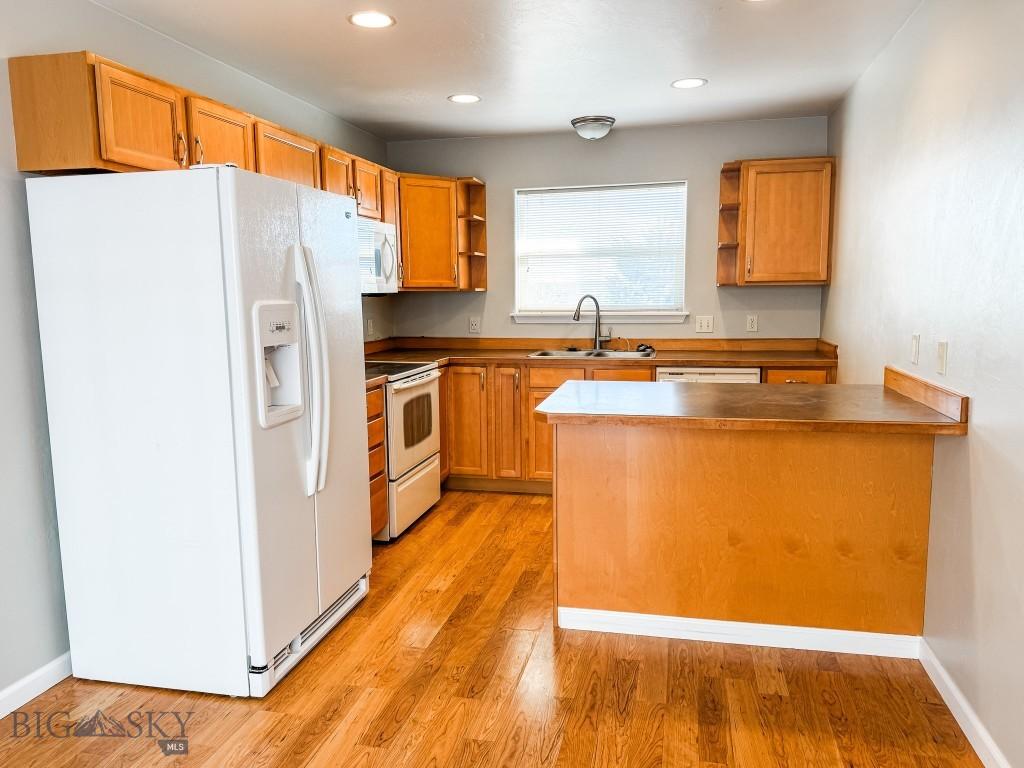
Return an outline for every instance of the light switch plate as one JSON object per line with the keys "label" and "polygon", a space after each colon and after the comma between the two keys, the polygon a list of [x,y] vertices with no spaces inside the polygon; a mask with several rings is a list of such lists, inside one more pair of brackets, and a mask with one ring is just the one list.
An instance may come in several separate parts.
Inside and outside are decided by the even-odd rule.
{"label": "light switch plate", "polygon": [[375,322],[373,318],[366,318],[366,335],[372,338],[376,334],[375,327]]}
{"label": "light switch plate", "polygon": [[758,332],[758,314],[746,314],[746,328],[747,332]]}
{"label": "light switch plate", "polygon": [[469,332],[472,333],[477,334],[481,333],[481,318],[478,316],[470,316],[469,319]]}
{"label": "light switch plate", "polygon": [[919,364],[920,348],[920,344],[921,338],[920,334],[912,334],[911,360],[912,364],[916,365]]}
{"label": "light switch plate", "polygon": [[696,316],[696,333],[712,333],[714,330],[714,316]]}
{"label": "light switch plate", "polygon": [[946,375],[948,360],[948,341],[941,341],[937,343],[936,372],[941,375]]}

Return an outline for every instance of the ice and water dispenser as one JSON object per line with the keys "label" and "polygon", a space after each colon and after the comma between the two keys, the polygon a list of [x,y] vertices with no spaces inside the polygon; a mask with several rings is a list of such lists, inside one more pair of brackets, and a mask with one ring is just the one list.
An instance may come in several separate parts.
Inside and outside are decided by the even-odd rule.
{"label": "ice and water dispenser", "polygon": [[300,352],[299,311],[297,303],[285,301],[261,301],[255,303],[253,309],[257,358],[257,394],[259,422],[264,429],[301,417],[304,409],[302,386],[302,360]]}

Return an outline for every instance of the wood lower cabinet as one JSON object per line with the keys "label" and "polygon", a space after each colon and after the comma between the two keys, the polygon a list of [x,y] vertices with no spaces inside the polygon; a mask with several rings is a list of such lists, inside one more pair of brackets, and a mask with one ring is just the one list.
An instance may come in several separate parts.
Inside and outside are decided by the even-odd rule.
{"label": "wood lower cabinet", "polygon": [[536,407],[556,390],[552,388],[532,388],[527,392],[526,409],[526,480],[553,480],[553,428],[545,422],[539,420],[535,411]]}
{"label": "wood lower cabinet", "polygon": [[190,96],[186,98],[189,132],[189,145],[191,149],[191,162],[195,164],[221,164],[232,163],[245,170],[256,171],[254,132],[255,120],[248,114],[200,97]]}
{"label": "wood lower cabinet", "polygon": [[371,533],[378,533],[388,522],[388,489],[386,444],[385,413],[384,406],[385,398],[383,386],[366,392],[367,423],[368,427],[368,451]]}
{"label": "wood lower cabinet", "polygon": [[767,368],[763,370],[762,379],[763,383],[774,384],[828,384],[828,371],[824,369],[773,369]]}
{"label": "wood lower cabinet", "polygon": [[598,368],[592,370],[590,379],[598,381],[618,381],[651,382],[655,380],[654,369],[651,367],[627,367],[623,367],[602,369]]}
{"label": "wood lower cabinet", "polygon": [[490,474],[489,433],[489,399],[487,366],[469,366],[456,365],[448,367],[449,389],[450,473],[459,476],[486,477]]}
{"label": "wood lower cabinet", "polygon": [[449,178],[401,174],[399,185],[400,195],[403,290],[418,289],[455,289],[459,288],[457,243],[456,180]]}
{"label": "wood lower cabinet", "polygon": [[357,157],[354,162],[354,172],[355,194],[357,201],[358,214],[368,218],[381,219],[381,167],[376,164]]}
{"label": "wood lower cabinet", "polygon": [[354,196],[354,158],[344,151],[328,146],[322,146],[322,188],[326,191],[345,196]]}
{"label": "wood lower cabinet", "polygon": [[439,430],[440,445],[439,468],[442,483],[450,474],[451,441],[450,436],[450,375],[448,366],[440,367],[439,390]]}
{"label": "wood lower cabinet", "polygon": [[256,155],[258,172],[279,178],[317,188],[321,188],[321,165],[319,144],[305,137],[262,121],[256,121]]}
{"label": "wood lower cabinet", "polygon": [[494,463],[493,476],[497,478],[510,479],[519,479],[523,478],[522,445],[522,409],[521,386],[522,373],[520,366],[494,366],[492,424]]}
{"label": "wood lower cabinet", "polygon": [[188,167],[189,153],[186,135],[184,94],[174,87],[119,68],[107,63],[97,63],[96,68],[96,83],[98,103],[100,148],[103,159],[143,169],[160,170]]}

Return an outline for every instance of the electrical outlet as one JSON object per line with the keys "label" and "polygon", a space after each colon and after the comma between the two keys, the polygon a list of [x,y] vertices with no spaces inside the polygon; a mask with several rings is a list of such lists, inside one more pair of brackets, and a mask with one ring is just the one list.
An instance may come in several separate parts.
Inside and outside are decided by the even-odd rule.
{"label": "electrical outlet", "polygon": [[758,332],[758,314],[746,314],[746,332]]}
{"label": "electrical outlet", "polygon": [[948,341],[941,341],[937,343],[936,372],[941,375],[946,375],[948,359]]}
{"label": "electrical outlet", "polygon": [[920,334],[912,334],[911,358],[911,362],[915,365],[919,364],[920,348],[920,344],[921,338]]}
{"label": "electrical outlet", "polygon": [[696,333],[712,333],[714,330],[714,316],[696,316]]}
{"label": "electrical outlet", "polygon": [[477,334],[481,333],[481,318],[478,316],[470,316],[469,319],[469,332],[472,333]]}

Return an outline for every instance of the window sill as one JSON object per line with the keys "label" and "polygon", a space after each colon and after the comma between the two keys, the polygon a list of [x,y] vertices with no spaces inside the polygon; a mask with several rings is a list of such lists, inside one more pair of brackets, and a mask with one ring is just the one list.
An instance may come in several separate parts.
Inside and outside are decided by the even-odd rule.
{"label": "window sill", "polygon": [[[609,312],[601,312],[602,324],[614,325],[629,324],[679,324],[685,322],[689,315],[687,311],[669,312]],[[515,324],[575,325],[572,312],[514,312],[509,315]],[[583,312],[580,323],[593,323],[594,317],[594,312]]]}

